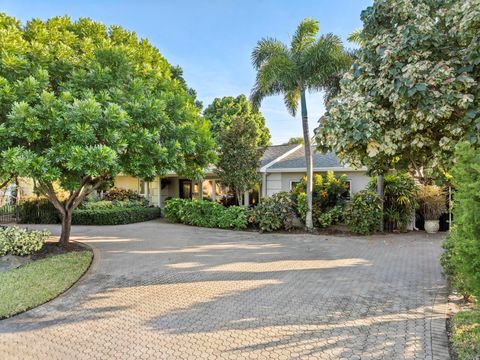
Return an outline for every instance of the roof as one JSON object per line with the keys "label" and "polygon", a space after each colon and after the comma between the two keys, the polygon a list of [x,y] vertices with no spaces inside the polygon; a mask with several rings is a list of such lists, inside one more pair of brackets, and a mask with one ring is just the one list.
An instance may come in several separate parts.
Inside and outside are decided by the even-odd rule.
{"label": "roof", "polygon": [[[305,147],[303,146],[284,158],[277,162],[273,164],[270,168],[274,169],[275,168],[306,168],[305,151]],[[313,168],[336,168],[343,167],[340,161],[337,157],[333,152],[329,152],[324,154],[318,152],[314,146],[311,147],[313,162]]]}
{"label": "roof", "polygon": [[[301,145],[279,145],[267,148],[260,165],[264,168],[260,171],[272,172],[287,171],[291,170],[295,172],[300,171],[306,171],[305,147]],[[339,169],[352,170],[360,170],[364,171],[366,169],[352,169],[347,165],[342,164],[336,154],[332,152],[322,153],[317,151],[315,146],[311,146],[313,165],[314,170],[318,169],[327,170],[331,169],[338,171]]]}
{"label": "roof", "polygon": [[262,167],[268,164],[282,155],[298,146],[298,144],[287,144],[285,145],[278,145],[270,146],[265,150],[264,154],[261,159],[261,162],[260,167]]}

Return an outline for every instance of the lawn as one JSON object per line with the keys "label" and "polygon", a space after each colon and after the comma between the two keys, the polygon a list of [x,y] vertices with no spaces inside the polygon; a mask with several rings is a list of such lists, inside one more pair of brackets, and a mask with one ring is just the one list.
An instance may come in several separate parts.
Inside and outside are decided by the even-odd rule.
{"label": "lawn", "polygon": [[74,284],[87,269],[91,263],[92,255],[91,251],[75,251],[53,256],[34,261],[22,267],[5,272],[0,273],[0,319],[8,317],[42,304],[54,298],[66,290]]}
{"label": "lawn", "polygon": [[452,334],[451,338],[455,352],[456,352],[460,360],[472,360],[480,358],[480,310],[475,310],[471,311],[464,311],[455,315],[452,321]]}

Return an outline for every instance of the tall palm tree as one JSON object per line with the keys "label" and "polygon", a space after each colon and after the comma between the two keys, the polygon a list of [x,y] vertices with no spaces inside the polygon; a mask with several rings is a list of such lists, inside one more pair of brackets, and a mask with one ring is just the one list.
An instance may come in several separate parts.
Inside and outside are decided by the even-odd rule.
{"label": "tall palm tree", "polygon": [[254,105],[259,107],[263,99],[268,96],[283,94],[286,107],[294,117],[300,101],[307,170],[307,189],[308,209],[306,219],[306,225],[309,229],[313,228],[312,215],[312,180],[313,174],[311,149],[306,98],[306,91],[319,91],[328,89],[331,79],[343,70],[349,67],[351,59],[346,53],[339,37],[332,34],[328,34],[317,37],[319,30],[319,22],[314,19],[307,18],[301,22],[292,38],[290,47],[273,38],[262,38],[252,52],[252,62],[257,72],[256,82],[251,92],[251,100]]}

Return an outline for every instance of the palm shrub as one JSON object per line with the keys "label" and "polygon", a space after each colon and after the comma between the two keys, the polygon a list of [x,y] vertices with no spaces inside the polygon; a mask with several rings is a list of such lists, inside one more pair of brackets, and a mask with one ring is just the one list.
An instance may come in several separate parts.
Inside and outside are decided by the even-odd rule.
{"label": "palm shrub", "polygon": [[[409,174],[403,173],[392,173],[384,176],[384,214],[386,222],[390,224],[390,228],[402,231],[406,231],[408,225],[412,220],[415,209],[418,204],[418,194],[417,185],[414,179]],[[372,177],[369,184],[368,189],[374,192],[377,188],[377,177]]]}
{"label": "palm shrub", "polygon": [[438,220],[442,214],[446,212],[446,195],[444,190],[440,187],[436,185],[425,185],[421,184],[418,191],[420,210],[420,212],[425,220]]}
{"label": "palm shrub", "polygon": [[466,143],[457,147],[455,164],[451,172],[455,189],[455,193],[453,210],[454,220],[451,232],[444,244],[445,252],[442,257],[442,263],[454,287],[465,295],[471,294],[477,297],[480,296],[480,201],[480,150]]}
{"label": "palm shrub", "polygon": [[380,222],[382,218],[382,206],[381,201],[377,194],[370,190],[363,190],[354,194],[352,198],[347,204],[343,213],[345,221],[345,223],[352,232],[364,235],[371,234],[379,230],[380,230]]}
{"label": "palm shrub", "polygon": [[306,99],[306,91],[329,90],[333,78],[351,65],[351,57],[345,52],[339,37],[330,33],[317,37],[319,30],[319,22],[313,19],[305,19],[299,25],[291,40],[290,47],[276,39],[270,38],[264,38],[258,42],[252,53],[252,62],[257,72],[256,82],[252,90],[251,99],[254,105],[259,106],[265,97],[281,94],[283,95],[285,104],[292,116],[296,116],[298,106],[300,102],[307,173],[306,189],[307,203],[306,224],[307,228],[313,228],[312,211],[312,184],[313,172],[311,146]]}

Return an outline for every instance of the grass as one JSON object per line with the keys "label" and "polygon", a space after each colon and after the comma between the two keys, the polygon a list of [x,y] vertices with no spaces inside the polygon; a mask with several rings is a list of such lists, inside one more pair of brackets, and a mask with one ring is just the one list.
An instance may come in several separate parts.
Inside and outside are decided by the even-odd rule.
{"label": "grass", "polygon": [[457,355],[459,360],[469,360],[480,359],[480,311],[478,308],[471,311],[465,311],[457,313],[452,320],[452,330],[451,339],[453,347]]}
{"label": "grass", "polygon": [[74,251],[37,260],[19,268],[0,273],[0,319],[8,317],[42,304],[54,298],[72,286],[82,275],[87,269],[91,263],[92,255],[91,251]]}

